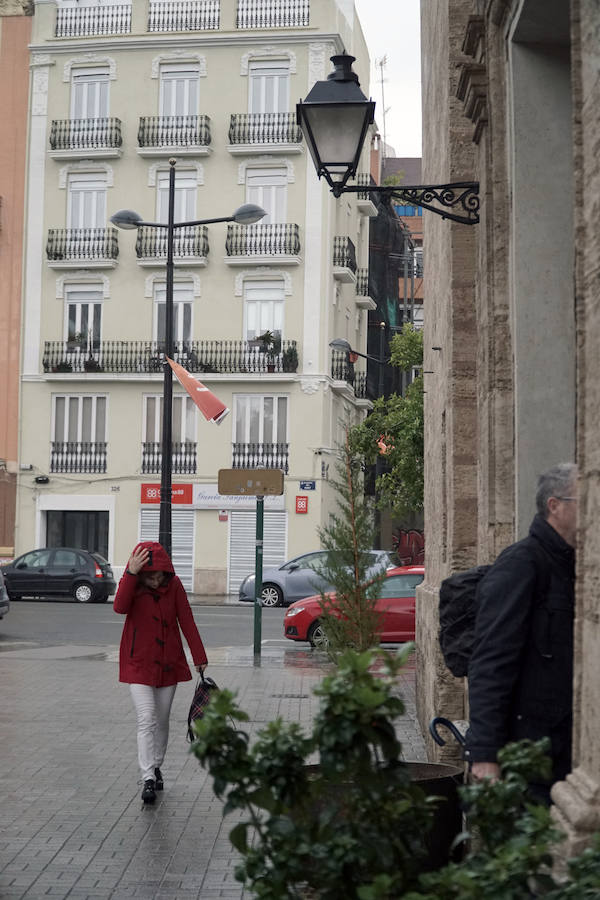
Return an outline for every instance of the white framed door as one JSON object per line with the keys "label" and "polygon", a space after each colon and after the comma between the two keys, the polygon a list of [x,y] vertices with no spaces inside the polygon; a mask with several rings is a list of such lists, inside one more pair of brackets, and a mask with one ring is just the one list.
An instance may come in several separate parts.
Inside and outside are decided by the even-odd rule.
{"label": "white framed door", "polygon": [[289,111],[289,62],[283,61],[255,61],[250,64],[249,73],[249,113],[253,114],[268,113],[281,113]]}
{"label": "white framed door", "polygon": [[106,227],[106,181],[97,175],[91,174],[69,175],[68,186],[68,198],[67,227],[71,229],[102,228]]}
{"label": "white framed door", "polygon": [[254,167],[248,167],[246,171],[246,201],[257,205],[263,208],[267,214],[261,221],[260,225],[279,223],[285,223],[287,214],[287,170],[283,168],[271,167],[262,168]]}

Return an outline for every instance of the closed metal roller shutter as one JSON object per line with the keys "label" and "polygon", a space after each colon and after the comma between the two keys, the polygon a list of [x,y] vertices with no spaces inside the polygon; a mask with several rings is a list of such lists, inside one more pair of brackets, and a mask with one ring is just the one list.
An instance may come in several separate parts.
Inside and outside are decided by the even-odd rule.
{"label": "closed metal roller shutter", "polygon": [[[172,559],[174,568],[187,592],[193,591],[194,546],[194,534],[195,510],[181,509],[172,509]],[[159,508],[141,509],[140,528],[140,540],[158,541],[159,527]]]}
{"label": "closed metal roller shutter", "polygon": [[[244,578],[255,571],[256,510],[232,510],[230,514],[228,565],[228,593],[237,593],[240,585]],[[287,512],[268,511],[264,513],[264,521],[263,568],[282,564],[287,559]]]}

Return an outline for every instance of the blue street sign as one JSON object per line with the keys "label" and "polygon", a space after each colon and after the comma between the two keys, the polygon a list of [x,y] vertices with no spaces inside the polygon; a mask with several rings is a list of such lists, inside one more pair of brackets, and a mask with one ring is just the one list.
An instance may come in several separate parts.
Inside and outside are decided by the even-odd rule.
{"label": "blue street sign", "polygon": [[316,481],[312,480],[310,481],[300,481],[300,490],[306,491],[309,490],[316,490]]}

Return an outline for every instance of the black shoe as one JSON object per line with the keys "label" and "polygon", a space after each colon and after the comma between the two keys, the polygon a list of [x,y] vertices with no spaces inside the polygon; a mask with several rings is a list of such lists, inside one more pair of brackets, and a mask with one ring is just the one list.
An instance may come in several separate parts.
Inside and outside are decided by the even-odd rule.
{"label": "black shoe", "polygon": [[155,783],[153,779],[145,780],[141,798],[145,804],[153,804],[156,798],[155,787]]}
{"label": "black shoe", "polygon": [[162,791],[164,788],[164,782],[162,774],[160,768],[156,767],[154,770],[155,780],[155,791]]}

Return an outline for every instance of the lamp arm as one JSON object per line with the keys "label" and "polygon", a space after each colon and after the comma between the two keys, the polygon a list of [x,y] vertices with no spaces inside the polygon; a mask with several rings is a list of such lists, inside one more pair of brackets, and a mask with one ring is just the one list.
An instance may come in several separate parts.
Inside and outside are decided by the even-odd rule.
{"label": "lamp arm", "polygon": [[[332,190],[335,196],[339,197],[343,193],[378,193],[409,205],[419,206],[452,221],[472,225],[479,223],[479,213],[480,203],[478,182],[458,182],[449,184],[433,185],[335,185]],[[463,211],[462,216],[446,210],[457,207]],[[442,208],[431,205],[432,201],[439,203]]]}
{"label": "lamp arm", "polygon": [[[234,216],[226,216],[228,217],[223,217],[190,221],[175,223],[173,223],[173,228],[188,227],[206,224],[212,224],[224,222],[231,222],[235,220]],[[147,227],[168,228],[168,223],[152,222],[140,221],[137,225],[137,227],[145,226]]]}

